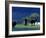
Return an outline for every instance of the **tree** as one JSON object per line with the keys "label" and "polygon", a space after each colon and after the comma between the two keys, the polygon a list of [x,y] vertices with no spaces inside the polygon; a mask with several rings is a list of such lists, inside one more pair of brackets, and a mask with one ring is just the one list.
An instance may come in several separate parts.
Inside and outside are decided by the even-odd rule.
{"label": "tree", "polygon": [[40,16],[38,13],[32,13],[28,18],[28,19],[32,25],[34,23],[35,26],[35,23],[38,19]]}
{"label": "tree", "polygon": [[32,25],[34,22],[34,26],[36,21],[37,21],[40,16],[38,13],[33,13],[29,16],[25,16],[27,17],[21,18],[25,20],[25,25],[27,25],[27,21],[31,21],[30,22]]}

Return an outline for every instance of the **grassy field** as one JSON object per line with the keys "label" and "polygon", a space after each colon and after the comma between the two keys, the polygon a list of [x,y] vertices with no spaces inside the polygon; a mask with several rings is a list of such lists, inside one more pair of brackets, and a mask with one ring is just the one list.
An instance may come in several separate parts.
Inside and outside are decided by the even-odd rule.
{"label": "grassy field", "polygon": [[40,30],[40,25],[36,24],[38,25],[31,24],[27,24],[26,26],[23,24],[19,24],[15,25],[15,27],[11,30],[15,31],[19,31],[30,30]]}
{"label": "grassy field", "polygon": [[39,25],[29,24],[26,25],[26,26],[23,24],[18,24],[14,27],[17,28],[39,28]]}

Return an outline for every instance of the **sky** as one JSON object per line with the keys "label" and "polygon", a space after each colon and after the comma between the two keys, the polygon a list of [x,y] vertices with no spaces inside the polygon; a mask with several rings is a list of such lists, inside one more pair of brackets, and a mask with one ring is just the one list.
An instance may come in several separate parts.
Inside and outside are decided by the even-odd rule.
{"label": "sky", "polygon": [[22,18],[24,18],[31,15],[33,13],[38,13],[40,16],[40,8],[33,8],[29,7],[31,8],[27,7],[12,7],[12,20],[18,22],[22,22]]}

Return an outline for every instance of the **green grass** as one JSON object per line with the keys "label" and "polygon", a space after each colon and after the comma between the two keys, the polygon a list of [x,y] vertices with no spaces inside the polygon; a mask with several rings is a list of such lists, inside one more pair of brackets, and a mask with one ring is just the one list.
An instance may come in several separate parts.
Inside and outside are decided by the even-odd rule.
{"label": "green grass", "polygon": [[28,24],[26,26],[23,24],[18,24],[14,27],[19,28],[40,28],[40,25]]}

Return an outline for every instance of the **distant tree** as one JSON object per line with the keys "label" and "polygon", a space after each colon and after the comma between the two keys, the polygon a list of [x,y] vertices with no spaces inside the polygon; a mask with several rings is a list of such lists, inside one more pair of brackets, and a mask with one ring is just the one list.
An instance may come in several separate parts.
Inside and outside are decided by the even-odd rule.
{"label": "distant tree", "polygon": [[34,17],[32,19],[36,20],[36,23],[37,21],[40,16],[38,13],[33,13],[31,17]]}
{"label": "distant tree", "polygon": [[26,18],[21,18],[25,20],[25,24],[26,26],[28,22],[26,21],[30,21],[31,24],[35,23],[34,24],[34,26],[36,21],[37,23],[37,21],[40,16],[38,13],[33,13],[29,16],[24,17]]}
{"label": "distant tree", "polygon": [[28,19],[32,25],[34,23],[35,26],[35,23],[38,19],[40,16],[38,13],[32,13],[29,17]]}

